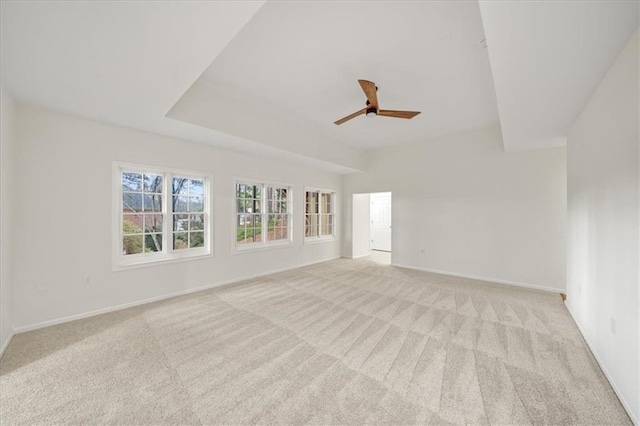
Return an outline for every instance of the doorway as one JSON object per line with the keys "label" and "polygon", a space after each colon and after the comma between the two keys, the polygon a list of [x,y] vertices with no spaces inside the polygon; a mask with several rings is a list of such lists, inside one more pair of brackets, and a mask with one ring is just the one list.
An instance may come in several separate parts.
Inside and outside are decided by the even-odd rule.
{"label": "doorway", "polygon": [[374,260],[389,264],[391,259],[392,241],[392,192],[374,193],[354,194],[352,208],[352,257],[357,258],[369,256]]}

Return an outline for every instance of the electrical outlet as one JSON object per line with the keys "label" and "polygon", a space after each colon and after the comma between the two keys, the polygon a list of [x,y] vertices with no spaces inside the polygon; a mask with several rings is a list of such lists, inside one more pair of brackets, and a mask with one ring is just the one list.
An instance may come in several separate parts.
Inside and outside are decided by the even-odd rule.
{"label": "electrical outlet", "polygon": [[83,280],[84,284],[88,286],[90,286],[92,283],[91,277],[89,276],[85,276]]}
{"label": "electrical outlet", "polygon": [[616,323],[615,318],[611,317],[610,320],[610,325],[611,333],[615,335],[616,333]]}
{"label": "electrical outlet", "polygon": [[423,248],[421,248],[420,251],[421,254],[424,254],[425,253],[425,249]]}

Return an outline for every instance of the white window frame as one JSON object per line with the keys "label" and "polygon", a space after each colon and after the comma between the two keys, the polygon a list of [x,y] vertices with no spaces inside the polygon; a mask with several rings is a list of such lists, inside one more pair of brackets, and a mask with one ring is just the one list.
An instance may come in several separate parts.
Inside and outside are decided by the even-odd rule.
{"label": "white window frame", "polygon": [[[293,200],[294,185],[280,182],[267,181],[258,179],[235,177],[233,187],[232,244],[232,253],[237,254],[271,249],[291,247],[293,244],[294,217]],[[237,244],[237,219],[238,215],[237,198],[236,189],[238,184],[261,186],[261,202],[262,228],[261,235],[267,235],[268,231],[268,219],[264,220],[269,214],[266,210],[266,187],[270,186],[275,187],[287,188],[287,208],[289,219],[288,221],[287,240],[264,241],[241,244]]]}
{"label": "white window frame", "polygon": [[[149,165],[121,162],[114,162],[112,176],[113,187],[112,192],[112,270],[115,271],[163,263],[183,261],[209,257],[213,257],[213,176],[209,173],[191,170],[185,170]],[[122,176],[123,172],[163,174],[163,189],[162,212],[163,219],[162,234],[163,242],[161,251],[156,252],[124,255],[123,250]],[[204,197],[203,213],[205,217],[204,232],[204,247],[177,250],[173,250],[173,221],[171,208],[172,192],[172,177],[204,179],[203,191]]]}
{"label": "white window frame", "polygon": [[[312,187],[305,187],[303,197],[304,195],[304,218],[302,231],[304,238],[304,243],[307,244],[321,243],[326,242],[335,241],[336,237],[337,217],[336,210],[337,212],[337,191],[331,189]],[[333,218],[332,234],[327,235],[309,236],[306,235],[306,230],[307,204],[307,192],[318,192],[318,208],[320,209],[320,200],[322,194],[329,194],[331,197],[331,214]],[[321,229],[322,225],[321,218],[322,212],[321,214],[319,210],[318,215],[319,220],[318,225],[318,229]]]}

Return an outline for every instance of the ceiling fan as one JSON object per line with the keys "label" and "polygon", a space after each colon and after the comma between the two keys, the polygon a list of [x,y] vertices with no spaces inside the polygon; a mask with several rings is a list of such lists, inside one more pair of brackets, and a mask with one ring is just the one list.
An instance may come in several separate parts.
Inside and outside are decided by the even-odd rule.
{"label": "ceiling fan", "polygon": [[407,111],[385,110],[380,110],[377,97],[377,86],[373,82],[365,80],[358,80],[358,81],[364,92],[367,98],[366,107],[358,111],[340,119],[334,122],[337,126],[358,116],[365,114],[369,117],[374,117],[377,115],[399,118],[410,119],[419,114],[419,111]]}

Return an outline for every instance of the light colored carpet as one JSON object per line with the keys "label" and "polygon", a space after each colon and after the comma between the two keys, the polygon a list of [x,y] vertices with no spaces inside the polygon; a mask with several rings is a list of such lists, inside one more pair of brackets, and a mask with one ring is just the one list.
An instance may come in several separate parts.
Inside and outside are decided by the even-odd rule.
{"label": "light colored carpet", "polygon": [[630,421],[588,349],[557,294],[536,291],[391,267],[379,261],[380,256],[372,260],[338,260],[15,336],[0,364],[0,419],[3,424],[459,424],[630,424]]}

